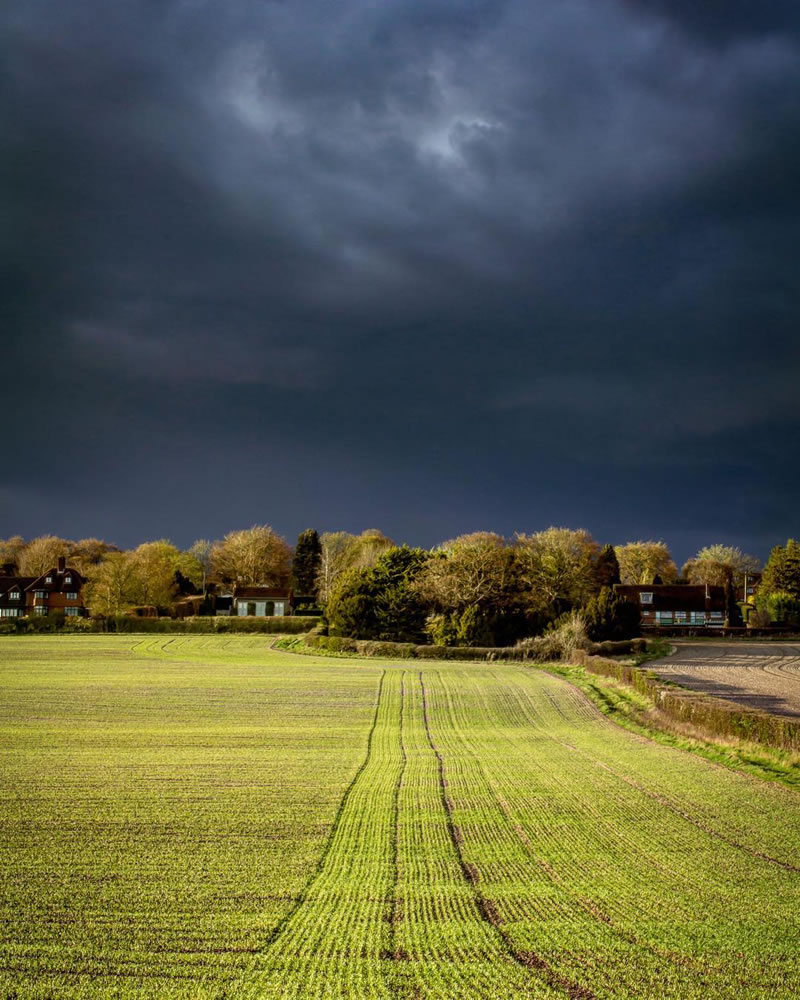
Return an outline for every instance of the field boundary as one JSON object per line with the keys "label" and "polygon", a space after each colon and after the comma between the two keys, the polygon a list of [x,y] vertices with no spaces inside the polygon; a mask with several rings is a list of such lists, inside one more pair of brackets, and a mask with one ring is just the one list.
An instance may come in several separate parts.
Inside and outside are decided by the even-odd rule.
{"label": "field boundary", "polygon": [[794,751],[800,750],[800,720],[775,715],[683,687],[662,678],[652,670],[601,657],[583,654],[579,653],[573,658],[575,664],[594,674],[611,678],[645,696],[653,705],[675,722],[688,723],[717,736],[731,737],[780,749]]}

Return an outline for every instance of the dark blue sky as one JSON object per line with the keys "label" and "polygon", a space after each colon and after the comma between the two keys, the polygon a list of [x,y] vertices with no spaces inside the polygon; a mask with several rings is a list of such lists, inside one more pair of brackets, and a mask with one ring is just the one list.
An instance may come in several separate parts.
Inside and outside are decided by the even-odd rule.
{"label": "dark blue sky", "polygon": [[57,2],[10,0],[0,14],[0,133],[3,206],[0,335],[5,428],[0,486],[0,533],[98,535],[125,545],[164,535],[181,544],[261,521],[292,537],[300,530],[379,527],[397,539],[427,545],[467,530],[532,531],[554,524],[588,528],[601,542],[664,537],[680,561],[707,542],[735,543],[761,556],[800,528],[800,267],[800,9],[795,3],[641,0],[357,2]]}

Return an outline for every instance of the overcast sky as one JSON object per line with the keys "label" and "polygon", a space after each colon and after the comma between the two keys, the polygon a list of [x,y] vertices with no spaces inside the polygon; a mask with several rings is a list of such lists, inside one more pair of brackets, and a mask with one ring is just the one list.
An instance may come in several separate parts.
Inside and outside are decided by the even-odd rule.
{"label": "overcast sky", "polygon": [[0,281],[4,429],[0,478],[0,534],[97,535],[126,546],[163,535],[182,545],[259,522],[294,538],[299,530],[379,527],[398,540],[428,545],[468,530],[535,531],[552,524],[588,528],[601,542],[664,537],[680,561],[704,544],[722,540],[761,555],[800,530],[800,221],[800,6],[793,0],[508,0],[285,0],[6,1],[0,14],[0,134],[3,206]]}

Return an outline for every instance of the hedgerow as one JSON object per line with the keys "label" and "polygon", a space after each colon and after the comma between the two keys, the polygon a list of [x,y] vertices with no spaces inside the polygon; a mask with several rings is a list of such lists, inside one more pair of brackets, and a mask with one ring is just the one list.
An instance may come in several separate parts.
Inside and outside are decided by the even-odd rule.
{"label": "hedgerow", "polygon": [[720,736],[727,736],[790,750],[800,750],[800,720],[770,714],[719,698],[681,688],[666,681],[650,670],[583,652],[576,655],[575,661],[590,672],[616,679],[648,697],[659,710],[679,722],[688,723]]}
{"label": "hedgerow", "polygon": [[0,634],[17,634],[63,632],[67,633],[182,634],[302,634],[314,628],[321,618],[285,616],[255,617],[249,616],[191,617],[179,619],[160,617],[139,617],[124,615],[90,619],[80,618],[71,619],[58,615],[40,617],[28,617],[0,623]]}

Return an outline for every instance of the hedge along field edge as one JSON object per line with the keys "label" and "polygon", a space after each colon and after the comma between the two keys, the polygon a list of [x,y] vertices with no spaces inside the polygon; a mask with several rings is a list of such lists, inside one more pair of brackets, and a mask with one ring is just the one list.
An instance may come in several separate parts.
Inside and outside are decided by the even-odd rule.
{"label": "hedge along field edge", "polygon": [[240,616],[197,616],[178,619],[163,617],[138,617],[127,615],[119,615],[101,619],[66,619],[62,617],[23,618],[4,621],[0,630],[1,635],[19,635],[42,634],[77,635],[117,633],[124,634],[289,634],[296,635],[311,631],[319,622],[321,617],[305,616],[268,616],[264,617]]}
{"label": "hedge along field edge", "polygon": [[793,751],[800,751],[800,720],[774,715],[711,696],[685,689],[665,681],[652,671],[606,658],[579,653],[574,658],[576,664],[595,674],[612,678],[644,695],[662,712],[677,722],[690,724],[718,735]]}
{"label": "hedge along field edge", "polygon": [[[394,642],[386,640],[364,640],[335,636],[308,635],[296,640],[279,640],[276,648],[301,654],[353,656],[357,655],[376,658],[475,661],[489,662],[504,661],[536,663],[540,660],[536,653],[524,647],[483,647],[434,645]],[[590,647],[592,652],[619,654],[638,652],[643,654],[647,648],[646,640],[634,639],[615,642],[592,643]]]}

